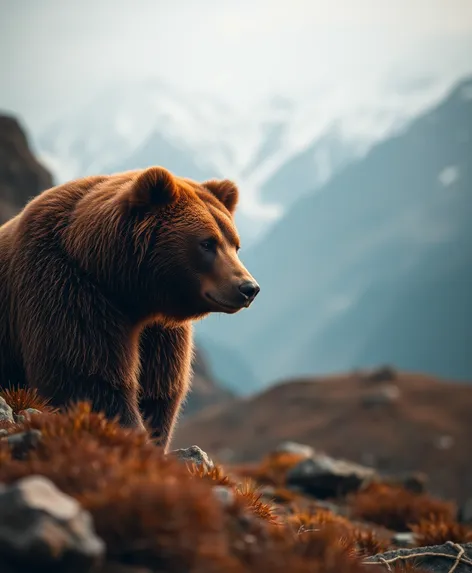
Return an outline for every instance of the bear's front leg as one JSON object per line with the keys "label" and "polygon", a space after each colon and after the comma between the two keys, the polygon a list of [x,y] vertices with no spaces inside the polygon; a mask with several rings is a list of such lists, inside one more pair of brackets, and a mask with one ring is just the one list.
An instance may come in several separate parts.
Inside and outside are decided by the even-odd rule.
{"label": "bear's front leg", "polygon": [[139,386],[137,374],[137,353],[134,361],[125,343],[117,336],[106,345],[103,336],[99,336],[97,330],[90,329],[90,337],[95,336],[94,343],[89,344],[79,336],[68,340],[66,335],[55,338],[45,332],[39,339],[41,344],[25,344],[23,355],[27,385],[37,389],[39,393],[50,400],[51,405],[62,409],[80,401],[89,402],[94,412],[103,412],[108,419],[117,419],[121,426],[145,430],[139,409],[138,394]]}
{"label": "bear's front leg", "polygon": [[51,405],[60,408],[68,407],[78,402],[89,402],[93,412],[102,412],[109,420],[116,419],[121,426],[145,431],[143,421],[139,410],[137,384],[129,385],[120,380],[112,380],[99,375],[86,375],[80,374],[73,370],[64,369],[59,373],[55,367],[53,371],[56,376],[51,376],[51,380],[63,380],[62,384],[52,388],[48,384],[45,377],[35,378],[31,386],[36,387],[39,393],[49,398]]}
{"label": "bear's front leg", "polygon": [[145,328],[141,334],[140,345],[141,368],[140,383],[142,391],[139,406],[144,419],[151,428],[151,433],[157,444],[163,447],[167,451],[181,406],[189,388],[193,347],[191,323],[171,328],[165,327],[159,324],[155,324]]}

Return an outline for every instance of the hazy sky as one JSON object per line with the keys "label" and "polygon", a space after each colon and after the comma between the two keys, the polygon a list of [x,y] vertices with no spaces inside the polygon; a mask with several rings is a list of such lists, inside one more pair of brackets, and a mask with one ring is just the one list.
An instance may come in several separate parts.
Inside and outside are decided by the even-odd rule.
{"label": "hazy sky", "polygon": [[53,114],[82,101],[114,79],[156,76],[189,90],[207,91],[244,105],[268,94],[296,95],[310,88],[374,79],[395,84],[416,78],[461,73],[472,66],[472,0],[241,0],[4,0],[0,0],[0,107],[18,112],[33,126],[48,120]]}

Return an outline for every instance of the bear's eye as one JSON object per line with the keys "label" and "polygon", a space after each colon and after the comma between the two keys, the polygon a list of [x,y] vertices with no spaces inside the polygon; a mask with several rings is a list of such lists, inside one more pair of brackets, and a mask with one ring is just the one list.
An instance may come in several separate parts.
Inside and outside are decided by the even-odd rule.
{"label": "bear's eye", "polygon": [[205,251],[210,252],[216,252],[217,244],[216,240],[214,239],[206,239],[200,243],[201,248]]}

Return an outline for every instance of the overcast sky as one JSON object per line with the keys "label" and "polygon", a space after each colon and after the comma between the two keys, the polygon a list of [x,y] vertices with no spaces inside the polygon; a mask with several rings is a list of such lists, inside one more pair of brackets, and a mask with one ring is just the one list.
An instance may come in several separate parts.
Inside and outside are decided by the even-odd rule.
{"label": "overcast sky", "polygon": [[396,83],[430,76],[459,75],[472,65],[472,0],[232,0],[0,0],[0,108],[20,113],[32,128],[90,97],[111,80],[156,77],[188,90],[205,91],[245,105],[268,94],[297,95],[309,88],[324,89],[332,85],[375,80]]}
{"label": "overcast sky", "polygon": [[268,94],[297,95],[309,88],[369,80],[396,83],[433,76],[458,75],[472,67],[472,0],[232,0],[0,0],[0,107],[20,113],[32,126],[48,120],[53,114],[82,101],[116,78],[160,77],[172,84],[190,90],[205,91],[245,105]]}

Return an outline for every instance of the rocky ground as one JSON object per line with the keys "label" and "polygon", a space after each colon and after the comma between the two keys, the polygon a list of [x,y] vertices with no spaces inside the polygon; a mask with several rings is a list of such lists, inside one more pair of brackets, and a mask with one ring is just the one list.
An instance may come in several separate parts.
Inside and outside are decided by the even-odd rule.
{"label": "rocky ground", "polygon": [[54,412],[33,392],[2,390],[0,402],[0,561],[2,573],[43,572],[155,573],[174,572],[301,572],[346,573],[407,570],[464,573],[472,570],[472,508],[430,496],[426,475],[381,473],[368,467],[320,453],[305,445],[292,442],[279,443],[256,464],[226,467],[211,459],[197,446],[176,450],[166,456],[140,433],[122,429],[80,403],[66,412]]}
{"label": "rocky ground", "polygon": [[464,502],[472,496],[472,457],[468,455],[472,433],[472,384],[439,379],[428,375],[398,371],[389,367],[336,375],[284,381],[250,397],[207,408],[179,424],[175,438],[176,448],[195,442],[211,455],[230,463],[255,463],[285,440],[294,440],[336,457],[348,459],[367,466],[373,466],[386,473],[419,471],[429,476],[429,489],[433,494]]}

